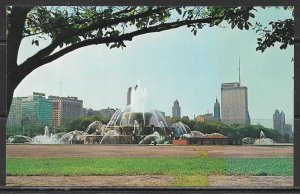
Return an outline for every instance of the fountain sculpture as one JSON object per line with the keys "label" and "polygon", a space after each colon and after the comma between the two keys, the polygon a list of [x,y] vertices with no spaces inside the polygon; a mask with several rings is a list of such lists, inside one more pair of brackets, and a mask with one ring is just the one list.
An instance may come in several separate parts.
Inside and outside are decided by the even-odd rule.
{"label": "fountain sculpture", "polygon": [[260,134],[260,138],[255,140],[254,145],[270,145],[274,144],[274,140],[269,138],[265,138],[265,135],[263,131],[261,129]]}
{"label": "fountain sculpture", "polygon": [[[152,108],[151,107],[147,98],[148,96],[145,88],[143,88],[138,84],[133,88],[129,88],[128,92],[129,92],[126,106],[123,112],[119,109],[114,113],[111,119],[108,124],[101,127],[101,131],[105,134],[99,144],[121,143],[140,143],[140,144],[152,142],[153,141],[161,143],[164,143],[165,137],[169,135],[170,133],[169,127],[164,117],[161,112]],[[151,141],[147,139],[152,139]]]}

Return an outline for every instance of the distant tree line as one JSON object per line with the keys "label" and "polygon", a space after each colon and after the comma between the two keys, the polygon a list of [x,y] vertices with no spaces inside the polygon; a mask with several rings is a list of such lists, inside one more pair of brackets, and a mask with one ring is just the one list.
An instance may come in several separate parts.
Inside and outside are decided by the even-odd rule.
{"label": "distant tree line", "polygon": [[[264,132],[266,138],[270,138],[279,143],[281,142],[284,143],[291,142],[294,140],[287,134],[282,135],[277,131],[273,129],[264,127],[264,126],[258,124],[256,125],[234,124],[225,124],[221,122],[199,122],[194,120],[190,120],[186,118],[173,117],[166,120],[171,125],[176,122],[180,121],[189,126],[192,131],[199,131],[205,134],[214,133],[220,133],[226,136],[236,138],[240,138],[249,137],[255,139],[260,137],[260,131]],[[66,133],[75,130],[85,131],[89,124],[95,121],[100,121],[104,124],[108,123],[111,118],[99,115],[88,116],[80,117],[60,126],[56,128],[50,128],[50,133],[57,133],[64,132]],[[7,137],[15,135],[23,135],[32,137],[38,135],[44,134],[44,127],[39,127],[32,125],[25,125],[21,126],[16,126],[7,128]]]}
{"label": "distant tree line", "polygon": [[277,131],[273,129],[264,127],[264,126],[257,124],[257,125],[235,124],[225,124],[221,122],[198,122],[193,120],[178,118],[179,117],[168,118],[169,125],[180,121],[189,126],[192,131],[199,131],[205,134],[208,133],[220,133],[226,136],[236,138],[240,138],[249,137],[254,139],[259,138],[260,138],[260,131],[264,132],[266,138],[270,138],[279,143],[285,143],[292,142],[293,140],[291,136],[287,134],[282,135]]}
{"label": "distant tree line", "polygon": [[[80,117],[60,126],[55,128],[51,127],[48,129],[50,129],[50,133],[59,133],[64,132],[66,133],[75,130],[85,131],[86,129],[92,122],[97,120],[102,122],[103,124],[107,124],[111,118],[99,115],[96,116],[94,115],[91,116],[88,116]],[[44,134],[44,130],[45,126],[41,126],[31,125],[29,124],[27,125],[7,127],[6,135],[6,139],[7,138],[14,135],[23,135],[31,137]]]}

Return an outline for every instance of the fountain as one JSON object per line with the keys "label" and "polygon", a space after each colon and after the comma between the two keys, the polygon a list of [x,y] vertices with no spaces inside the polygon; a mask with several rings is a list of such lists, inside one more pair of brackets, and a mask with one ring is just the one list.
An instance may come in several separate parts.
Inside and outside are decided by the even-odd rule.
{"label": "fountain", "polygon": [[125,143],[129,144],[134,143],[149,143],[148,139],[156,139],[149,142],[154,141],[164,143],[162,141],[168,133],[168,125],[164,117],[161,112],[151,107],[148,100],[148,95],[146,89],[137,84],[134,88],[129,88],[128,95],[127,104],[123,112],[119,109],[115,112],[110,120],[107,125],[102,125],[101,130],[104,134],[100,144],[106,144]]}
{"label": "fountain", "polygon": [[44,135],[38,135],[32,138],[28,137],[29,136],[18,135],[12,136],[7,139],[7,143],[19,143],[38,144],[65,144],[69,143],[70,144],[72,140],[81,140],[81,135],[85,134],[87,132],[79,131],[72,131],[68,133],[63,133],[65,132],[55,134],[51,133],[50,134],[49,127],[47,126],[45,126],[44,131]]}
{"label": "fountain", "polygon": [[270,145],[274,144],[274,140],[269,138],[265,138],[265,135],[263,131],[261,129],[260,134],[260,138],[255,140],[254,145]]}
{"label": "fountain", "polygon": [[44,136],[48,136],[49,137],[50,136],[49,131],[49,130],[48,126],[45,126],[44,132]]}
{"label": "fountain", "polygon": [[30,137],[21,135],[14,135],[16,136],[12,136],[7,139],[7,143],[28,143],[32,141],[32,139]]}
{"label": "fountain", "polygon": [[120,135],[117,131],[113,130],[110,130],[105,134],[100,142],[100,144],[115,144],[122,143],[118,140],[120,140]]}
{"label": "fountain", "polygon": [[177,138],[181,137],[185,135],[185,137],[188,137],[190,135],[191,131],[189,127],[185,124],[180,121],[181,122],[177,122],[172,125],[172,126],[174,129],[174,134],[175,138]]}
{"label": "fountain", "polygon": [[102,132],[101,127],[104,125],[100,122],[102,121],[95,121],[93,122],[87,127],[86,131],[88,134],[92,134],[98,132],[103,133],[103,130]]}
{"label": "fountain", "polygon": [[139,142],[139,144],[157,144],[155,143],[161,144],[166,142],[166,141],[165,137],[160,134],[156,131],[153,133],[148,135]]}
{"label": "fountain", "polygon": [[60,144],[62,143],[58,137],[59,134],[54,134],[56,135],[51,134],[50,136],[49,131],[49,130],[48,126],[45,126],[44,133],[44,135],[40,135],[33,137],[29,143],[34,144]]}

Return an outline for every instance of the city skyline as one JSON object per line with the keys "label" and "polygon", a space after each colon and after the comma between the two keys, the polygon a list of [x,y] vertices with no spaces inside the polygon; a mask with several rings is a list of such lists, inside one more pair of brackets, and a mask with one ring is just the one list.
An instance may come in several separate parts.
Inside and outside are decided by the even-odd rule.
{"label": "city skyline", "polygon": [[[268,120],[272,124],[272,115],[275,109],[285,110],[287,123],[291,123],[293,116],[293,64],[291,60],[294,54],[292,46],[283,51],[276,46],[263,53],[255,51],[257,34],[253,31],[237,30],[228,28],[205,28],[199,31],[197,36],[192,35],[188,29],[184,28],[137,37],[132,42],[128,42],[126,49],[109,49],[104,46],[91,46],[73,52],[59,59],[36,70],[23,80],[16,90],[13,96],[29,96],[32,91],[41,91],[50,95],[57,94],[61,96],[77,96],[84,101],[83,107],[99,109],[105,107],[124,108],[126,104],[126,94],[128,87],[136,84],[138,79],[147,90],[151,101],[155,104],[155,108],[166,112],[166,115],[171,115],[171,105],[177,98],[181,105],[181,115],[193,118],[193,114],[202,114],[208,111],[213,113],[213,104],[216,96],[221,99],[221,83],[225,83],[238,81],[238,59],[241,58],[241,83],[248,87],[249,108],[252,124],[257,124],[256,120]],[[291,12],[274,9],[266,9],[257,13],[257,21],[266,22],[271,19],[291,17]],[[30,40],[26,40],[21,44],[19,62],[31,54],[37,51],[38,47],[32,46]]]}
{"label": "city skyline", "polygon": [[[111,108],[113,107],[106,107],[108,108],[100,107],[99,109],[87,108],[82,106],[83,101],[74,96],[67,96],[47,95],[44,93],[37,92],[33,92],[32,91],[33,95],[27,96],[18,96],[13,98],[12,109],[10,113],[8,121],[8,125],[18,125],[18,123],[21,123],[20,113],[16,113],[21,110],[16,107],[18,103],[21,108],[21,102],[25,100],[25,102],[29,100],[34,98],[35,95],[42,96],[49,102],[54,103],[52,108],[53,122],[61,122],[59,121],[54,121],[56,116],[55,110],[58,108],[55,104],[53,100],[64,100],[78,102],[81,104],[81,109],[79,112],[79,109],[72,113],[72,108],[76,108],[72,104],[70,110],[68,110],[69,104],[66,110],[69,117],[74,119],[83,116],[87,116],[87,112],[93,111],[90,114],[97,115],[102,114],[101,112],[106,111],[103,114],[112,116],[116,110],[121,108],[117,107]],[[214,113],[206,112],[208,113],[200,113],[194,114],[194,118],[188,118],[191,120],[195,120],[200,122],[215,121],[220,121],[226,124],[230,124],[226,121],[224,119],[220,119],[220,105],[217,98],[214,104]],[[177,117],[184,118],[189,116],[181,115],[181,108],[179,105],[179,101],[176,99],[173,104],[172,109],[172,115],[165,115],[164,110],[155,110],[160,112],[166,117]],[[292,124],[289,123],[285,124],[285,115],[284,118],[284,124],[283,124],[286,129],[279,129],[275,125],[275,121],[274,117],[275,113],[280,110],[276,109],[273,115],[273,126],[268,126],[263,124],[264,127],[271,128],[275,130],[280,131],[281,134],[283,130],[287,130],[293,131]],[[126,106],[130,105],[131,101],[130,94],[133,88],[129,86],[127,94],[127,102]],[[237,118],[237,122],[231,122],[231,124],[235,123],[244,124],[251,124],[249,123],[244,123],[244,121],[239,122],[237,117],[232,119],[236,120]],[[222,83],[226,85],[239,84],[238,81],[234,83]],[[58,126],[61,124],[54,124],[54,126]],[[282,109],[280,114],[284,114]],[[74,115],[78,114],[78,110],[80,115],[74,116]],[[139,86],[136,84],[135,89]],[[245,86],[241,86],[242,89]],[[62,104],[60,108],[62,110]],[[255,123],[260,124],[262,123]]]}

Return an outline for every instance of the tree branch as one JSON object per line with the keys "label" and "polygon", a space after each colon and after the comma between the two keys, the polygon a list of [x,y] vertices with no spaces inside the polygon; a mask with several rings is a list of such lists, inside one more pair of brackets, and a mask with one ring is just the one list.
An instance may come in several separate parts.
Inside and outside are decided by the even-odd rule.
{"label": "tree branch", "polygon": [[61,44],[66,40],[78,35],[80,35],[93,30],[97,29],[101,27],[102,28],[117,24],[119,23],[131,21],[131,20],[141,18],[153,14],[170,8],[158,8],[154,10],[153,10],[149,8],[149,10],[145,12],[131,16],[114,19],[110,20],[106,20],[96,23],[85,28],[80,29],[76,31],[70,32],[61,36],[59,39],[51,41],[53,42],[45,48],[41,50],[34,55],[27,59],[23,64],[30,63],[32,62],[30,61],[36,61],[45,57],[49,55]]}
{"label": "tree branch", "polygon": [[121,23],[129,22],[129,21],[145,17],[149,16],[153,14],[158,13],[165,10],[170,9],[167,7],[158,7],[157,9],[153,9],[150,7],[147,11],[135,15],[124,17],[106,20],[102,20],[84,28],[82,28],[76,31],[70,32],[66,34],[63,35],[59,40],[59,41],[63,41],[75,36],[81,35],[87,32],[101,28],[103,28],[107,27]]}
{"label": "tree branch", "polygon": [[115,36],[99,38],[85,40],[75,44],[73,44],[60,50],[53,54],[49,56],[47,56],[43,58],[42,59],[38,58],[35,60],[28,60],[21,64],[20,67],[24,73],[28,74],[35,69],[45,64],[55,60],[60,57],[66,54],[79,48],[85,47],[85,46],[101,44],[108,43],[124,41],[130,41],[134,38],[133,37],[154,32],[158,32],[172,29],[176,28],[190,24],[199,23],[209,23],[214,20],[223,18],[223,16],[219,16],[221,17],[215,17],[202,19],[192,20],[187,20],[176,22],[166,23],[141,29],[136,31],[118,36]]}
{"label": "tree branch", "polygon": [[[187,25],[195,24],[200,23],[204,24],[205,23],[212,23],[212,21],[224,19],[225,15],[221,16],[211,17],[206,18],[190,20],[186,20],[167,23],[160,24],[155,26],[148,27],[128,33],[116,36],[105,37],[89,39],[73,44],[62,49],[53,54],[51,54],[56,47],[57,42],[52,42],[49,46],[42,50],[38,53],[24,62],[24,63],[19,66],[21,70],[25,76],[31,72],[35,69],[43,65],[55,60],[60,57],[79,48],[85,47],[85,46],[109,43],[127,41],[131,41],[135,37],[141,35],[155,32],[159,32],[176,28]],[[241,14],[252,9],[253,8],[248,8],[238,13]],[[46,55],[39,55],[39,53],[48,54]]]}

